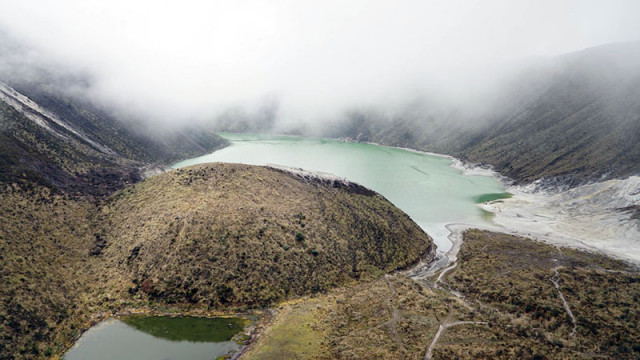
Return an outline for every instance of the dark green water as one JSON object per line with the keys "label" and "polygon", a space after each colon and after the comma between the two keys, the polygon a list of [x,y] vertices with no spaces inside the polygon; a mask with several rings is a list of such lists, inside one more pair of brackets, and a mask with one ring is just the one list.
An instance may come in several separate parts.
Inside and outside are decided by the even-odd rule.
{"label": "dark green water", "polygon": [[448,158],[377,145],[291,137],[242,134],[220,134],[231,142],[230,146],[211,154],[177,163],[174,168],[209,162],[231,162],[258,165],[275,164],[329,173],[354,181],[377,191],[405,212],[433,238],[439,251],[446,252],[451,246],[445,224],[462,223],[477,225],[489,225],[492,216],[479,208],[478,203],[510,196],[499,181],[489,176],[468,176],[452,166],[452,160]]}
{"label": "dark green water", "polygon": [[496,193],[484,194],[474,197],[473,201],[481,205],[481,203],[493,201],[503,199],[511,198],[512,194],[502,192],[504,193]]}
{"label": "dark green water", "polygon": [[109,359],[130,360],[211,360],[238,349],[239,345],[230,339],[244,328],[249,320],[238,318],[208,318],[155,316],[151,317],[139,316],[131,316],[118,319],[110,319],[93,327],[83,334],[74,347],[65,354],[64,360],[105,360]]}

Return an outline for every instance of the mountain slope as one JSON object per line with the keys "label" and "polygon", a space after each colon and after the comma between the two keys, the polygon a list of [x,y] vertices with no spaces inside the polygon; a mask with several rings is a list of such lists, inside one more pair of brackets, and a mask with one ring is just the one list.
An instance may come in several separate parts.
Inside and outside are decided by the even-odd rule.
{"label": "mountain slope", "polygon": [[104,195],[142,178],[145,166],[166,164],[179,159],[204,154],[226,145],[226,141],[212,133],[203,132],[196,129],[181,129],[162,135],[148,135],[144,132],[111,116],[87,102],[65,94],[62,90],[46,82],[42,83],[18,83],[20,92],[5,83],[0,84],[0,182],[27,184],[33,183],[79,194]]}
{"label": "mountain slope", "polygon": [[[562,57],[552,72],[539,70],[531,75],[539,84],[534,84],[538,89],[524,98],[507,98],[512,105],[507,112],[491,122],[457,151],[465,158],[474,162],[483,162],[493,164],[497,170],[520,181],[530,182],[540,178],[561,178],[565,184],[576,185],[591,180],[624,177],[640,173],[640,65],[640,43],[611,45],[587,50]],[[530,86],[526,84],[516,86]]]}
{"label": "mountain slope", "polygon": [[91,273],[87,268],[93,259],[87,256],[94,239],[91,221],[92,214],[95,210],[95,204],[64,194],[55,194],[48,188],[34,185],[29,192],[0,183],[0,275],[0,359],[31,359],[48,357],[62,348],[80,333],[81,329],[90,320],[86,310],[83,306]]}
{"label": "mountain slope", "polygon": [[572,186],[596,180],[625,177],[640,173],[640,65],[640,42],[606,45],[542,61],[518,73],[499,88],[497,99],[492,99],[491,111],[461,116],[464,105],[454,105],[447,111],[437,111],[427,104],[417,109],[408,108],[390,116],[376,111],[355,111],[350,113],[345,123],[338,123],[324,131],[323,135],[449,154],[472,162],[490,164],[499,172],[520,182],[528,183],[543,178],[550,179]]}
{"label": "mountain slope", "polygon": [[144,124],[139,121],[128,119],[121,119],[83,98],[72,94],[68,88],[74,86],[84,89],[87,85],[80,79],[64,80],[58,79],[51,75],[43,74],[34,81],[20,80],[10,82],[14,89],[23,94],[27,95],[29,99],[50,112],[80,132],[109,148],[121,156],[138,161],[153,163],[168,163],[195,156],[217,149],[227,143],[211,132],[206,132],[199,128],[183,126],[165,130],[159,125],[150,130],[148,124]]}
{"label": "mountain slope", "polygon": [[104,153],[81,141],[63,129],[51,130],[34,122],[5,102],[0,102],[0,168],[0,180],[4,183],[15,183],[25,187],[36,184],[79,194],[105,194],[128,183],[139,180],[140,176],[135,168],[143,164],[112,154]]}

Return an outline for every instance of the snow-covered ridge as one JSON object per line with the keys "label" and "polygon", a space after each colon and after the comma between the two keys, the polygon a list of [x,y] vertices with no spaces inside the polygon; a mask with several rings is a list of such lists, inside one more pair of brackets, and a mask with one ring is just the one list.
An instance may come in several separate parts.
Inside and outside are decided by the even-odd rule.
{"label": "snow-covered ridge", "polygon": [[50,124],[53,123],[63,128],[86,143],[103,153],[110,155],[117,155],[114,151],[108,147],[93,140],[84,134],[77,130],[54,114],[43,108],[26,96],[18,92],[3,82],[0,82],[0,100],[8,104],[38,125],[44,128],[49,132],[63,139],[69,138],[55,130]]}

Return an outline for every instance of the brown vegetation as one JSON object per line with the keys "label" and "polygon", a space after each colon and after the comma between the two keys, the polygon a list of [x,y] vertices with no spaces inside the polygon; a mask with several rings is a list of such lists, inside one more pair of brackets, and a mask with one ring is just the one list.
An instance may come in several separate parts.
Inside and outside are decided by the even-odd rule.
{"label": "brown vegetation", "polygon": [[195,312],[227,311],[267,306],[276,301],[319,292],[360,279],[376,278],[383,273],[408,266],[432,250],[432,243],[426,234],[403,213],[379,195],[299,177],[277,170],[252,166],[215,164],[193,167],[160,175],[121,191],[97,206],[89,200],[53,193],[50,189],[36,186],[30,193],[19,187],[5,186],[0,193],[0,280],[0,359],[22,359],[41,358],[60,353],[84,330],[99,319],[124,311]]}
{"label": "brown vegetation", "polygon": [[[288,346],[315,336],[323,347],[314,354],[295,353],[294,359],[425,359],[430,344],[434,343],[431,359],[578,359],[591,358],[636,359],[640,353],[637,329],[640,313],[640,274],[625,263],[603,256],[565,248],[560,248],[511,235],[474,230],[466,232],[457,267],[447,273],[442,284],[436,287],[434,281],[416,282],[403,273],[330,291],[327,295],[312,299],[314,305],[309,307],[304,304],[283,304],[282,314],[276,317],[277,328],[273,327],[248,355],[249,360],[256,354],[264,354],[263,348],[282,347],[295,352],[295,346]],[[576,320],[575,336],[573,323],[561,300],[560,291]],[[291,332],[301,326],[299,319],[304,314],[307,331]],[[289,333],[285,342],[279,329],[286,329]],[[434,337],[442,326],[440,337],[434,342]],[[551,280],[559,282],[559,292]],[[461,295],[449,291],[449,287]]]}
{"label": "brown vegetation", "polygon": [[128,291],[136,297],[150,298],[170,303],[184,300],[213,307],[233,305],[246,306],[260,306],[312,292],[320,292],[344,284],[346,280],[378,276],[383,273],[409,266],[432,251],[431,241],[423,231],[404,214],[379,195],[372,192],[362,194],[347,187],[328,186],[320,181],[304,180],[280,170],[245,165],[218,164],[196,166],[155,177],[114,195],[102,209],[99,215],[106,239],[117,239],[101,253],[107,267],[119,271],[109,274],[113,279],[128,279]]}
{"label": "brown vegetation", "polygon": [[0,265],[0,359],[37,358],[54,353],[81,332],[83,295],[88,279],[86,257],[92,235],[89,217],[94,208],[91,204],[60,195],[54,195],[48,188],[38,188],[29,193],[7,186],[0,191]]}

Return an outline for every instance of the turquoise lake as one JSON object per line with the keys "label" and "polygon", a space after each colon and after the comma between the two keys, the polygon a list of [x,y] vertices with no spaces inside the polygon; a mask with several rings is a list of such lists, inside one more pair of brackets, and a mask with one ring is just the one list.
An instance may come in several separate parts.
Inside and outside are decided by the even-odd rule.
{"label": "turquoise lake", "polygon": [[368,187],[381,194],[406,213],[432,237],[441,252],[446,252],[451,246],[445,224],[462,223],[476,225],[488,225],[492,215],[476,206],[478,202],[508,196],[503,185],[495,178],[488,176],[464,176],[462,171],[451,166],[453,161],[449,158],[378,145],[292,137],[245,134],[219,134],[230,141],[231,145],[214,153],[176,163],[173,167],[178,168],[201,163],[214,162],[226,162],[259,165],[274,164],[333,174]]}

